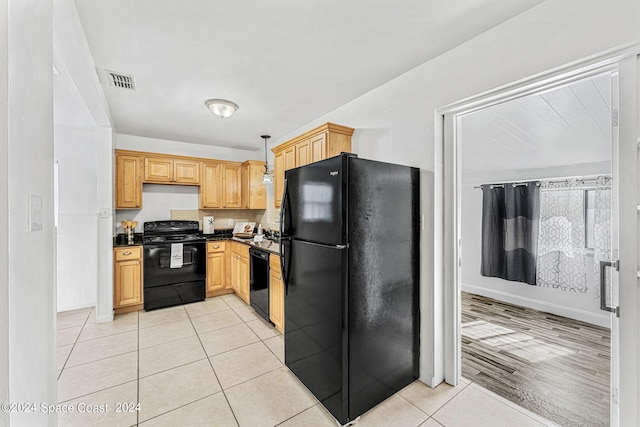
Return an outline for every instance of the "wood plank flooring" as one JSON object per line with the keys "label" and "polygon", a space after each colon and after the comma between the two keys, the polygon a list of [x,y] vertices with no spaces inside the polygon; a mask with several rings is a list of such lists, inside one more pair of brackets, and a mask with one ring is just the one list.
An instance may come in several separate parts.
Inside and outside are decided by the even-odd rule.
{"label": "wood plank flooring", "polygon": [[592,427],[609,426],[610,336],[609,329],[463,292],[462,297],[461,333],[462,337],[462,376],[564,427]]}

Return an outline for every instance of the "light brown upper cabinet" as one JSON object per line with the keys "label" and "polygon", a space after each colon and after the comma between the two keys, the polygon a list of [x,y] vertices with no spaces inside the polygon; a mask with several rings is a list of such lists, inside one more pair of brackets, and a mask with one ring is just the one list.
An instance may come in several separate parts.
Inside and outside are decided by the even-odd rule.
{"label": "light brown upper cabinet", "polygon": [[223,189],[224,187],[223,196],[223,208],[242,208],[242,169],[241,164],[230,164],[226,163],[222,165]]}
{"label": "light brown upper cabinet", "polygon": [[267,205],[266,186],[262,182],[265,169],[265,162],[259,161],[249,160],[242,163],[242,190],[243,208],[248,209],[266,209]]}
{"label": "light brown upper cabinet", "polygon": [[202,175],[201,178],[201,184],[199,190],[200,209],[221,209],[223,204],[223,199],[222,195],[223,191],[222,180],[222,165],[217,162],[203,162],[201,166]]}
{"label": "light brown upper cabinet", "polygon": [[120,153],[116,153],[116,202],[115,209],[142,209],[142,158],[139,156]]}
{"label": "light brown upper cabinet", "polygon": [[295,167],[302,166],[310,163],[311,154],[310,146],[310,142],[307,138],[307,140],[302,141],[295,146]]}
{"label": "light brown upper cabinet", "polygon": [[272,149],[274,156],[274,203],[276,208],[280,208],[282,195],[284,188],[284,171],[338,155],[342,152],[351,152],[351,137],[355,129],[331,123],[326,123]]}
{"label": "light brown upper cabinet", "polygon": [[[324,132],[313,137],[309,138],[310,151],[309,152],[309,163],[315,162],[332,156],[327,156],[327,148],[326,139],[328,133]],[[349,136],[348,149],[342,150],[336,154],[332,155],[336,155],[343,151],[347,151],[347,152],[351,150],[351,142]]]}
{"label": "light brown upper cabinet", "polygon": [[199,192],[200,204],[200,209],[238,209],[243,207],[242,192],[242,164],[234,162],[203,162],[201,184]]}
{"label": "light brown upper cabinet", "polygon": [[264,162],[249,160],[243,163],[221,160],[178,156],[123,150],[116,150],[116,209],[142,209],[142,183],[193,185],[199,186],[199,209],[266,209],[266,189],[262,182],[262,175],[264,171]]}
{"label": "light brown upper cabinet", "polygon": [[190,160],[167,157],[145,157],[144,174],[144,182],[151,183],[171,184],[192,185],[199,185],[200,181],[199,162],[194,160]]}

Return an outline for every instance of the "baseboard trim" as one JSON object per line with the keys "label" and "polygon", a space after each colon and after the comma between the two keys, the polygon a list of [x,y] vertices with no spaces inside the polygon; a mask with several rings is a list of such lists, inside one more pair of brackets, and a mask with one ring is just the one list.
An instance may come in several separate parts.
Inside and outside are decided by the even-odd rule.
{"label": "baseboard trim", "polygon": [[605,314],[601,315],[592,313],[582,310],[570,308],[555,304],[493,290],[463,283],[462,288],[463,291],[491,298],[513,304],[577,320],[606,328],[610,328],[610,320],[609,316]]}
{"label": "baseboard trim", "polygon": [[96,318],[96,323],[101,323],[110,322],[114,320],[114,316],[113,313],[109,315],[107,315],[101,316]]}
{"label": "baseboard trim", "polygon": [[96,306],[96,305],[95,301],[84,301],[86,302],[82,302],[68,305],[60,306],[57,307],[57,313],[61,313],[63,312],[70,311],[87,308],[92,308]]}

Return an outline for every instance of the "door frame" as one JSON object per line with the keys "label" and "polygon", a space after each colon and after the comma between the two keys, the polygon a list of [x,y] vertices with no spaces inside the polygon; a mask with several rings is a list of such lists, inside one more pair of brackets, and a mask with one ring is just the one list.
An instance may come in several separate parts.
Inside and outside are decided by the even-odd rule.
{"label": "door frame", "polygon": [[441,248],[443,257],[434,257],[434,286],[442,291],[444,300],[443,377],[448,384],[458,385],[461,375],[461,336],[460,323],[461,199],[459,117],[473,112],[539,92],[549,90],[611,70],[618,69],[620,94],[619,107],[619,168],[625,173],[620,175],[619,229],[626,231],[620,236],[619,249],[620,253],[619,292],[621,309],[619,346],[612,342],[612,360],[615,352],[624,375],[620,375],[619,390],[612,390],[612,425],[637,425],[640,420],[640,409],[635,407],[640,395],[640,370],[637,365],[640,355],[640,335],[637,326],[640,319],[640,292],[638,288],[638,248],[637,231],[638,194],[636,189],[638,180],[638,115],[636,100],[640,100],[640,83],[638,57],[640,53],[640,43],[632,43],[517,81],[437,109],[435,113],[434,206],[441,207],[434,210],[434,247]]}

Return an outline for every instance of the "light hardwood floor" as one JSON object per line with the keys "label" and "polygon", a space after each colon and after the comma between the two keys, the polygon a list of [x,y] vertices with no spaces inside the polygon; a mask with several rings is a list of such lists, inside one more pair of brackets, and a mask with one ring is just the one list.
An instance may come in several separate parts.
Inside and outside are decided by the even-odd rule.
{"label": "light hardwood floor", "polygon": [[462,374],[466,378],[525,408],[565,427],[580,426],[596,427],[609,425],[610,337],[609,329],[463,292],[462,297]]}

